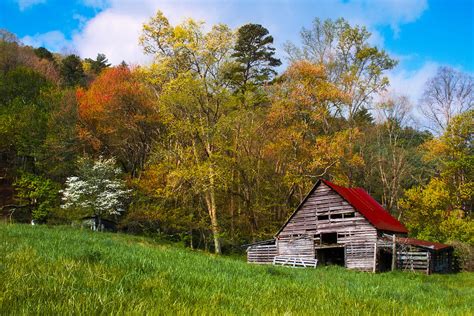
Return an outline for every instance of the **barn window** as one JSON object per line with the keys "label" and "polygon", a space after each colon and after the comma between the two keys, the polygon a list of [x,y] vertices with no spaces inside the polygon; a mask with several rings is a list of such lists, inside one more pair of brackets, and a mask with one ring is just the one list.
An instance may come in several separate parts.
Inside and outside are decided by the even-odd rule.
{"label": "barn window", "polygon": [[342,219],[343,217],[343,215],[341,214],[332,214],[331,217],[331,219]]}
{"label": "barn window", "polygon": [[334,233],[322,233],[321,236],[321,243],[324,244],[336,244],[337,242],[337,234],[336,232]]}
{"label": "barn window", "polygon": [[343,218],[351,218],[355,217],[355,213],[353,212],[349,212],[351,213],[347,213],[343,214]]}
{"label": "barn window", "polygon": [[329,215],[318,215],[317,218],[319,220],[329,220]]}

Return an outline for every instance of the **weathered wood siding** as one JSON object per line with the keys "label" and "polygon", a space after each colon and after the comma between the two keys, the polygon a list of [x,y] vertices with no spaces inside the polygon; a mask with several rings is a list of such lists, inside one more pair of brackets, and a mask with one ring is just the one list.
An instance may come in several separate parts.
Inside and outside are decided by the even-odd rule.
{"label": "weathered wood siding", "polygon": [[[287,252],[290,245],[285,241],[294,236],[308,236],[312,238],[314,242],[314,247],[319,246],[321,233],[337,233],[337,244],[346,244],[346,267],[355,269],[371,271],[373,268],[374,244],[377,239],[377,230],[359,213],[337,193],[322,182],[312,194],[308,197],[306,201],[277,236],[277,245],[278,253]],[[354,213],[354,217],[340,218],[318,219],[318,216],[329,216],[339,217],[349,213]],[[305,247],[304,254],[308,251]]]}
{"label": "weathered wood siding", "polygon": [[277,256],[277,249],[275,244],[269,244],[265,245],[253,245],[247,248],[247,262],[251,263],[262,264],[272,264],[273,262],[274,257]]}
{"label": "weathered wood siding", "polygon": [[431,255],[429,251],[416,247],[404,247],[404,250],[397,250],[397,268],[401,270],[415,271],[419,271],[428,274],[431,272],[430,267]]}
{"label": "weathered wood siding", "polygon": [[290,237],[282,238],[277,241],[278,256],[298,257],[302,258],[315,259],[315,253],[314,242],[312,237],[308,235],[303,235],[298,237]]}
{"label": "weathered wood siding", "polygon": [[376,248],[375,243],[346,243],[345,263],[347,268],[365,271],[374,271],[374,259]]}

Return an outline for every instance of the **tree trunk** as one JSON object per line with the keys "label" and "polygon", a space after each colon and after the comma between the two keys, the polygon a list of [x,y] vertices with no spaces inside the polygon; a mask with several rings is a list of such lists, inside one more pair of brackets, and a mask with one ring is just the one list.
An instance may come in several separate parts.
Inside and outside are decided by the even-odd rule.
{"label": "tree trunk", "polygon": [[217,213],[215,197],[214,176],[214,170],[212,166],[209,169],[209,175],[210,187],[206,195],[206,202],[211,222],[211,228],[213,236],[215,252],[217,254],[221,254],[221,247],[219,235],[220,232],[217,217]]}

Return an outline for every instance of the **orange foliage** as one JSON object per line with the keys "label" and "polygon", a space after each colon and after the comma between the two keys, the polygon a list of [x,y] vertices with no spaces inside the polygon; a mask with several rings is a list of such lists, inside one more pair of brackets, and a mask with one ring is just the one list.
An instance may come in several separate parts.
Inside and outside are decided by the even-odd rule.
{"label": "orange foliage", "polygon": [[80,123],[79,130],[79,137],[91,147],[94,153],[115,156],[118,160],[123,162],[132,173],[143,164],[150,149],[150,144],[157,132],[160,121],[155,107],[153,94],[139,78],[137,73],[125,67],[117,67],[104,70],[93,82],[88,89],[79,88],[76,93]]}

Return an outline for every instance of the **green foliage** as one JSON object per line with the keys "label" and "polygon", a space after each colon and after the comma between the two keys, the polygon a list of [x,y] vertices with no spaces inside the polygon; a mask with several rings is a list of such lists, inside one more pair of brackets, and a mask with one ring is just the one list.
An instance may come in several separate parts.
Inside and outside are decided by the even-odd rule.
{"label": "green foliage", "polygon": [[41,94],[41,92],[48,88],[50,85],[46,79],[36,71],[30,68],[24,67],[17,67],[0,77],[0,104],[8,104],[16,99],[24,104],[28,104],[37,101]]}
{"label": "green foliage", "polygon": [[302,46],[298,47],[290,42],[285,46],[291,61],[308,60],[318,64],[323,64],[327,69],[329,81],[337,85],[343,92],[351,94],[351,98],[344,102],[333,104],[339,115],[344,115],[352,125],[358,111],[365,107],[370,109],[373,95],[378,92],[382,92],[388,87],[389,81],[384,72],[393,68],[397,65],[397,61],[393,59],[384,51],[369,44],[370,32],[364,27],[352,26],[345,20],[341,18],[334,21],[330,19],[322,21],[316,17],[310,29],[303,28],[301,32]]}
{"label": "green foliage", "polygon": [[43,47],[41,47],[34,49],[34,51],[35,55],[42,59],[46,59],[53,62],[55,61],[54,58],[53,54],[50,51]]}
{"label": "green foliage", "polygon": [[13,184],[16,192],[15,197],[18,202],[21,206],[27,206],[31,209],[32,219],[40,222],[44,222],[52,211],[59,206],[59,196],[58,192],[60,187],[59,184],[40,176],[28,173],[22,173],[19,177]]}
{"label": "green foliage", "polygon": [[37,165],[42,152],[42,145],[45,139],[47,131],[47,121],[56,104],[56,92],[54,87],[51,82],[45,79],[41,74],[34,70],[23,66],[20,66],[7,72],[4,76],[0,76],[0,149],[7,158],[5,161],[5,167],[12,168],[18,167],[24,170],[28,170],[35,173],[37,172]]}
{"label": "green foliage", "polygon": [[19,50],[18,37],[14,34],[4,29],[0,29],[0,73],[2,72],[4,73],[14,68],[18,65],[18,54]]}
{"label": "green foliage", "polygon": [[435,164],[439,176],[433,178],[425,185],[410,189],[405,192],[405,196],[400,203],[403,210],[403,217],[407,225],[415,236],[441,241],[456,240],[474,245],[474,223],[472,211],[474,198],[474,153],[472,144],[473,116],[474,111],[468,111],[452,119],[445,132],[441,137],[433,139],[423,145],[426,151],[425,158]]}
{"label": "green foliage", "polygon": [[81,149],[77,129],[79,120],[76,97],[74,91],[70,90],[55,92],[49,99],[49,103],[52,108],[47,115],[45,125],[42,127],[45,134],[36,163],[36,168],[51,178],[61,182],[68,176],[74,172],[77,158]]}
{"label": "green foliage", "polygon": [[458,270],[474,272],[474,245],[470,245],[466,243],[458,242],[457,241],[450,244],[454,247],[455,268]]}
{"label": "green foliage", "polygon": [[[435,116],[440,115],[450,122],[441,138],[409,126],[409,98],[384,93],[388,85],[387,72],[397,64],[386,52],[372,45],[366,28],[350,24],[344,20],[315,20],[310,29],[303,29],[301,46],[287,45],[290,62],[278,77],[275,72],[281,61],[275,57],[273,38],[262,25],[250,23],[234,30],[222,23],[205,28],[204,23],[190,19],[173,26],[162,12],[158,12],[144,26],[140,42],[145,52],[153,57],[151,65],[129,68],[125,63],[111,68],[104,54],[82,61],[77,55],[55,56],[45,49],[23,46],[13,34],[0,29],[0,170],[4,171],[6,189],[20,170],[62,183],[76,171],[77,158],[84,155],[114,157],[135,189],[130,210],[120,224],[126,231],[167,234],[199,248],[229,251],[244,243],[271,237],[302,199],[317,178],[323,177],[343,185],[363,187],[396,216],[400,216],[417,236],[441,241],[452,240],[472,241],[472,216],[473,200],[472,111],[465,111],[471,94],[447,93],[472,85],[472,77],[447,69],[441,70],[431,88],[464,103],[453,112],[466,112],[455,118],[442,107],[452,103],[443,101]],[[66,183],[82,184],[83,197],[96,198],[105,187],[104,179],[125,190],[124,182],[117,183],[104,173],[91,184],[76,178]],[[64,223],[94,210],[91,203],[85,203],[71,212],[55,210],[47,219],[52,223]],[[85,175],[95,167],[90,164],[80,170]],[[447,87],[443,78],[458,86]],[[117,208],[108,208],[105,213],[115,212]]]}
{"label": "green foliage", "polygon": [[383,314],[412,315],[430,315],[434,314],[467,315],[473,310],[474,278],[473,273],[461,273],[454,275],[430,275],[403,273],[372,274],[350,271],[337,267],[319,267],[315,269],[295,269],[250,265],[242,260],[228,257],[218,257],[145,238],[116,234],[95,234],[91,232],[62,227],[51,228],[14,225],[0,225],[0,280],[0,314],[155,314],[280,314],[308,315],[312,314],[377,315]]}
{"label": "green foliage", "polygon": [[456,240],[474,244],[474,221],[465,215],[458,205],[453,204],[452,195],[456,193],[450,190],[449,184],[439,179],[433,178],[427,185],[413,188],[406,191],[404,197],[400,202],[400,206],[402,210],[402,218],[412,235],[419,238],[443,242]]}
{"label": "green foliage", "polygon": [[95,60],[88,58],[85,59],[85,62],[88,63],[92,72],[97,75],[103,70],[107,68],[111,65],[108,61],[107,57],[103,54],[99,53],[96,58]]}
{"label": "green foliage", "polygon": [[62,81],[65,86],[73,87],[79,85],[84,85],[85,81],[85,76],[83,68],[82,62],[79,56],[73,54],[66,57],[61,61],[60,66],[60,72]]}
{"label": "green foliage", "polygon": [[235,66],[232,70],[232,81],[241,89],[246,90],[248,83],[257,86],[269,81],[272,77],[276,75],[274,68],[281,65],[281,61],[274,57],[275,52],[275,48],[271,46],[273,43],[273,38],[265,27],[259,24],[246,24],[237,29],[237,37],[232,56],[235,58]]}

